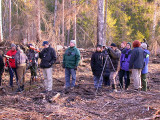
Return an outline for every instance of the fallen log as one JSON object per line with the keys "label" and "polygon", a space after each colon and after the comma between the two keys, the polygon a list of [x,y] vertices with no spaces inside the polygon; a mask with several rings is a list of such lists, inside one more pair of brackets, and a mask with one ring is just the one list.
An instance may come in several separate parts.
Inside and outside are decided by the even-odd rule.
{"label": "fallen log", "polygon": [[56,95],[52,97],[51,101],[53,102],[57,100],[60,96],[62,94],[58,93]]}

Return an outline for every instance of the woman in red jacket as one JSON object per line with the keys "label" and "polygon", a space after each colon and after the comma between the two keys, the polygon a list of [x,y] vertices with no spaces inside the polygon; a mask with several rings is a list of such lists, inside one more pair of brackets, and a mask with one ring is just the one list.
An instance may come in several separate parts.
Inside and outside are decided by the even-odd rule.
{"label": "woman in red jacket", "polygon": [[[14,57],[17,52],[16,49],[16,45],[15,44],[11,44],[11,50],[8,51],[6,55],[10,56],[13,58],[9,58],[9,64],[6,63],[6,67],[8,67],[10,76],[10,87],[13,87],[13,81],[14,73],[15,73],[17,81],[18,81],[18,79],[16,69],[15,58]],[[8,59],[7,57],[6,59]]]}

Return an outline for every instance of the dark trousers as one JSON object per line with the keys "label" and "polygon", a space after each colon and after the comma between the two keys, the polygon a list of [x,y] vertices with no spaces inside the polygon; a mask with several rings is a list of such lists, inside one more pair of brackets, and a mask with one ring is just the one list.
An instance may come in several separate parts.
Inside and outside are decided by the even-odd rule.
{"label": "dark trousers", "polygon": [[104,72],[103,79],[104,86],[110,86],[110,82],[109,75],[110,77],[110,72],[111,71],[107,70]]}
{"label": "dark trousers", "polygon": [[104,84],[104,86],[110,86],[110,81],[109,76],[103,76]]}
{"label": "dark trousers", "polygon": [[119,75],[120,87],[123,88],[123,78],[124,76],[125,84],[125,88],[127,89],[130,84],[130,76],[129,71],[121,70],[119,71]]}
{"label": "dark trousers", "polygon": [[13,87],[13,80],[14,74],[15,72],[17,82],[18,80],[18,76],[17,75],[16,68],[9,68],[10,80],[10,86]]}
{"label": "dark trousers", "polygon": [[0,87],[2,84],[2,75],[3,71],[1,70],[0,70]]}
{"label": "dark trousers", "polygon": [[31,75],[33,77],[37,76],[37,65],[35,65],[37,64],[33,65],[30,67]]}

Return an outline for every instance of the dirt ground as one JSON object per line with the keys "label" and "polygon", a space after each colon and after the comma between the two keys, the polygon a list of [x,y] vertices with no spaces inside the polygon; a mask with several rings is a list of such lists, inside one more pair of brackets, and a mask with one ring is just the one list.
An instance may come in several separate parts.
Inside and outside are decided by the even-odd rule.
{"label": "dirt ground", "polygon": [[[7,120],[9,119],[14,120],[67,120],[122,120],[129,119],[133,120],[136,119],[140,119],[145,120],[160,119],[160,64],[152,63],[150,60],[149,66],[148,83],[149,89],[147,92],[139,91],[140,92],[134,91],[133,84],[132,80],[129,90],[125,91],[118,88],[118,92],[112,92],[110,87],[103,87],[102,91],[95,94],[95,90],[93,84],[93,80],[90,65],[88,60],[80,65],[77,72],[77,79],[76,86],[73,90],[67,91],[64,90],[64,70],[59,63],[55,65],[53,71],[53,92],[46,95],[40,92],[44,90],[43,87],[43,79],[29,85],[30,74],[28,70],[26,76],[26,80],[25,91],[21,93],[14,93],[17,87],[15,82],[14,85],[14,89],[8,88],[9,74],[5,72],[3,84],[5,90],[4,95],[1,91],[0,100],[0,119]],[[39,78],[42,77],[42,73],[39,74]],[[55,99],[55,95],[61,95]],[[119,83],[117,79],[117,84]]]}

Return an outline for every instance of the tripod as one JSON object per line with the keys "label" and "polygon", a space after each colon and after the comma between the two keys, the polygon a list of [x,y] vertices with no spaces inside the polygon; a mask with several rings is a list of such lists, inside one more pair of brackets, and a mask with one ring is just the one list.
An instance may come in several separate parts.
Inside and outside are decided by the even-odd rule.
{"label": "tripod", "polygon": [[[109,58],[109,61],[111,64],[114,72],[116,72],[115,68],[114,67],[111,59],[107,50],[105,50],[106,54],[105,52],[106,57],[105,60],[101,74],[99,79],[99,83],[97,89],[96,90],[96,94],[97,94],[100,84],[103,83],[103,72],[104,72],[107,61]],[[120,83],[120,85],[121,85],[121,84]]]}

